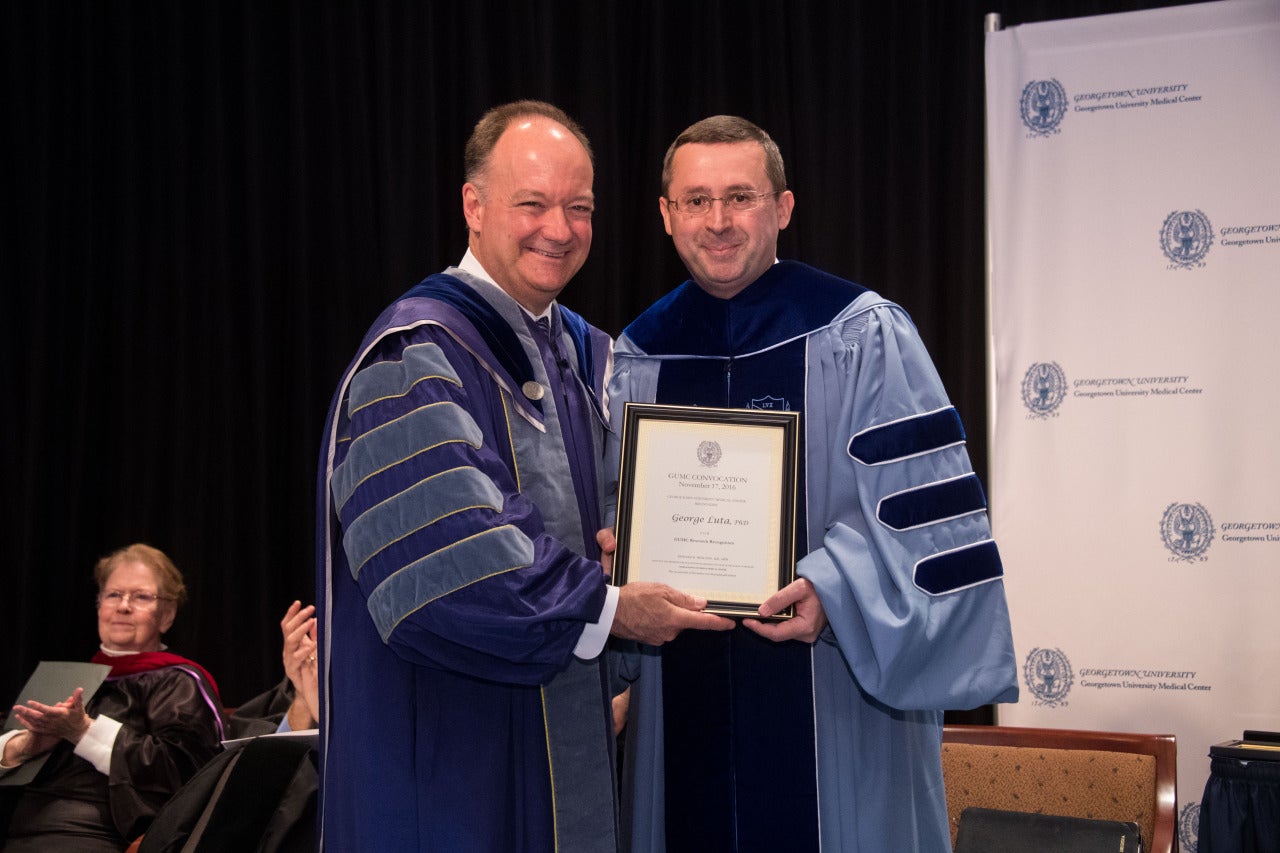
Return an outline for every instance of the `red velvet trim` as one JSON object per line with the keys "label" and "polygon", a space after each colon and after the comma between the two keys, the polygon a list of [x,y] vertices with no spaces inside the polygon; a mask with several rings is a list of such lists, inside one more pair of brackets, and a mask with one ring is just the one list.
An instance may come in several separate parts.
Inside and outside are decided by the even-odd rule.
{"label": "red velvet trim", "polygon": [[216,683],[210,674],[199,664],[178,655],[166,652],[142,652],[119,656],[109,656],[99,649],[90,662],[112,666],[109,678],[127,676],[171,666],[189,666],[199,671],[217,694],[218,690]]}

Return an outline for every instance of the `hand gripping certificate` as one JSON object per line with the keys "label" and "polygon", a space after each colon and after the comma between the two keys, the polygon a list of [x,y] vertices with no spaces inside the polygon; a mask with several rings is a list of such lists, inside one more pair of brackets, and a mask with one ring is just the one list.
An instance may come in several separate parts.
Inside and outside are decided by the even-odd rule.
{"label": "hand gripping certificate", "polygon": [[757,616],[758,605],[794,579],[794,535],[799,426],[799,413],[627,403],[624,410],[613,582],[619,585],[636,580],[660,582],[709,600],[707,611],[730,616]]}

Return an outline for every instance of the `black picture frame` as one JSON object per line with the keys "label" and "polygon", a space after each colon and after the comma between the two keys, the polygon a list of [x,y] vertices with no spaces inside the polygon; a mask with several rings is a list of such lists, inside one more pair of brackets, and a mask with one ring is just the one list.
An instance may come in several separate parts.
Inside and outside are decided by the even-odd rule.
{"label": "black picture frame", "polygon": [[[800,419],[798,412],[628,403],[623,411],[613,582],[620,586],[632,581],[657,581],[708,599],[707,611],[727,616],[761,618],[756,611],[765,600],[795,579],[795,532]],[[770,619],[790,619],[795,613],[790,606]]]}

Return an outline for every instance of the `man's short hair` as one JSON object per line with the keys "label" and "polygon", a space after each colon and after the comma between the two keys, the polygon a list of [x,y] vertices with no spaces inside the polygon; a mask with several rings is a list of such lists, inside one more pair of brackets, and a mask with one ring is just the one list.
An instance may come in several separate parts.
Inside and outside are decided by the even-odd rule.
{"label": "man's short hair", "polygon": [[784,163],[778,147],[766,131],[744,118],[728,115],[716,115],[697,122],[680,133],[669,147],[664,158],[662,173],[662,193],[665,197],[669,191],[673,175],[673,160],[676,149],[687,144],[728,144],[742,142],[758,142],[765,152],[766,174],[775,193],[787,189]]}
{"label": "man's short hair", "polygon": [[567,128],[582,145],[594,168],[594,157],[589,141],[580,126],[561,109],[549,103],[537,100],[520,100],[495,107],[486,112],[477,123],[465,147],[464,156],[464,181],[480,185],[483,181],[483,175],[496,144],[514,119],[535,115],[551,119]]}

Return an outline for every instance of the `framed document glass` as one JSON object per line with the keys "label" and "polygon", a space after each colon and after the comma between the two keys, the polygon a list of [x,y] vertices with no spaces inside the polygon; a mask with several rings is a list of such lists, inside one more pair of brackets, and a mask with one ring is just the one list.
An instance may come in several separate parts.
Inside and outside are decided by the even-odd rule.
{"label": "framed document glass", "polygon": [[[660,582],[708,600],[707,611],[729,616],[757,616],[758,605],[794,579],[794,534],[800,414],[793,412],[627,403],[624,409],[613,578],[616,585],[638,580]],[[790,609],[771,618],[790,618]]]}

